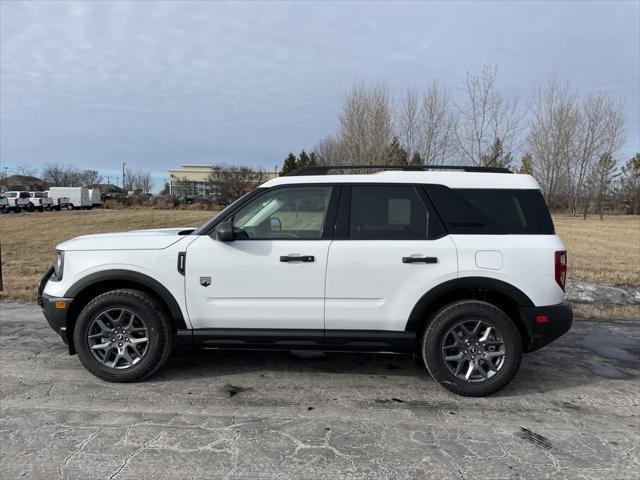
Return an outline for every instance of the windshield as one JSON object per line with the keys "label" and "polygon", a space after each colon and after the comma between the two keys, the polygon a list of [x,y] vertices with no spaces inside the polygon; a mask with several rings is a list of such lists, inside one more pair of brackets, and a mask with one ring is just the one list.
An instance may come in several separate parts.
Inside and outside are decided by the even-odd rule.
{"label": "windshield", "polygon": [[259,191],[264,190],[261,188],[256,188],[240,197],[217,213],[210,219],[200,226],[190,234],[197,235],[201,234],[208,229],[211,223],[214,223],[216,219],[222,216],[226,215],[226,213],[235,208],[242,201],[249,196],[253,196]]}

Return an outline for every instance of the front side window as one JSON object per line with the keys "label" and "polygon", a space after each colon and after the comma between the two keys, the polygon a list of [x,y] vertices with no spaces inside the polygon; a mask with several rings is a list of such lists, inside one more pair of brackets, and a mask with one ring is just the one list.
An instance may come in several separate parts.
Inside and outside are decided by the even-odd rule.
{"label": "front side window", "polygon": [[350,225],[349,238],[361,240],[420,240],[427,239],[429,232],[429,212],[413,186],[380,185],[370,186],[360,186],[354,185],[351,190]]}
{"label": "front side window", "polygon": [[331,194],[332,186],[304,186],[279,189],[271,191],[251,201],[237,212],[233,219],[234,232],[237,239],[322,239],[323,228]]}

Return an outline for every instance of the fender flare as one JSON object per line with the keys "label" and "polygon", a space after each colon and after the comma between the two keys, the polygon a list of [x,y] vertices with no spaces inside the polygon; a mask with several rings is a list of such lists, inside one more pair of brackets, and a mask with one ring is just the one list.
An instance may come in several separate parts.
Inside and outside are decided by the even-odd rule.
{"label": "fender flare", "polygon": [[434,287],[428,291],[421,297],[413,308],[410,314],[405,327],[405,331],[410,331],[417,332],[421,319],[421,313],[425,311],[428,306],[442,296],[460,290],[475,289],[492,290],[508,297],[514,301],[521,307],[531,307],[536,306],[526,294],[516,287],[506,282],[492,278],[486,277],[462,277],[457,279],[446,281]]}
{"label": "fender flare", "polygon": [[178,303],[169,290],[156,280],[149,276],[135,271],[123,269],[112,269],[96,272],[86,276],[75,283],[66,291],[65,298],[74,298],[80,293],[87,288],[102,282],[117,280],[134,282],[142,285],[156,294],[159,298],[165,302],[172,316],[176,329],[187,329],[182,312]]}

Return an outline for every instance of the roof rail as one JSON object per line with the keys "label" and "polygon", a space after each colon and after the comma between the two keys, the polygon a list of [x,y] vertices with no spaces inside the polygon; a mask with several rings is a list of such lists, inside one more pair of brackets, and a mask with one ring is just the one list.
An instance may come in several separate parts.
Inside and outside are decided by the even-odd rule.
{"label": "roof rail", "polygon": [[331,171],[336,170],[387,170],[418,171],[449,170],[469,172],[500,173],[513,173],[508,168],[501,167],[469,166],[449,165],[328,165],[324,166],[313,166],[303,167],[292,171],[284,176],[326,175]]}

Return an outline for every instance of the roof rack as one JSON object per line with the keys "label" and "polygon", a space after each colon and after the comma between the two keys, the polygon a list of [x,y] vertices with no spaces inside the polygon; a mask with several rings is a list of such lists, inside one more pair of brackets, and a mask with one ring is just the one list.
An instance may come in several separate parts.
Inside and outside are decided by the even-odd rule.
{"label": "roof rack", "polygon": [[289,172],[286,176],[324,175],[328,175],[329,172],[335,170],[389,170],[418,171],[451,170],[469,172],[498,173],[513,173],[509,169],[502,167],[469,166],[449,165],[328,165],[326,166],[313,166],[303,167]]}

